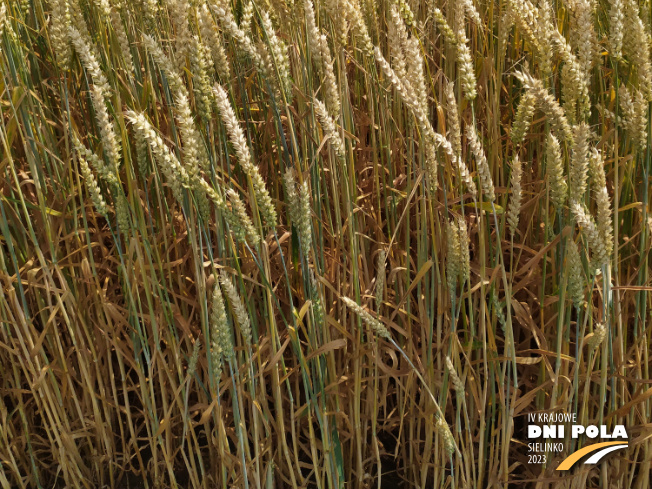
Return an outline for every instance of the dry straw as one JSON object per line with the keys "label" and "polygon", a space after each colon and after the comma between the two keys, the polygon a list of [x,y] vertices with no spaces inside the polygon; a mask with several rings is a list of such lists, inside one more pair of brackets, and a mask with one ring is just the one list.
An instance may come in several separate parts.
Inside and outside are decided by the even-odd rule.
{"label": "dry straw", "polygon": [[[1,148],[0,249],[0,410],[4,443],[0,442],[1,487],[110,487],[143,473],[152,487],[213,486],[363,487],[391,485],[380,441],[396,438],[396,474],[408,486],[488,487],[496,481],[537,480],[539,466],[519,464],[521,443],[512,410],[578,412],[587,425],[610,416],[615,424],[645,425],[645,409],[630,405],[646,375],[644,364],[652,331],[643,327],[651,280],[645,265],[652,235],[648,176],[648,102],[652,97],[650,3],[631,0],[527,0],[485,1],[273,0],[268,2],[211,0],[0,0]],[[589,474],[593,486],[643,487],[651,480],[645,450],[633,451]],[[565,474],[568,487],[585,487],[587,472]]]}

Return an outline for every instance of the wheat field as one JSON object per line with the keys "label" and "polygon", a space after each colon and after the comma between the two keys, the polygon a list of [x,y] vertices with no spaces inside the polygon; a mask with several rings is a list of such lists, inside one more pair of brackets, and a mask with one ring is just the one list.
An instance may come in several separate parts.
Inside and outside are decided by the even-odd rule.
{"label": "wheat field", "polygon": [[[650,488],[652,451],[650,357],[652,215],[650,211],[652,64],[652,12],[645,0],[113,0],[0,0],[0,488],[357,488]],[[575,413],[578,425],[626,426],[629,444],[600,463],[557,472],[559,461],[593,440],[568,438],[563,452],[546,451],[544,463],[532,463],[528,455],[529,414]]]}

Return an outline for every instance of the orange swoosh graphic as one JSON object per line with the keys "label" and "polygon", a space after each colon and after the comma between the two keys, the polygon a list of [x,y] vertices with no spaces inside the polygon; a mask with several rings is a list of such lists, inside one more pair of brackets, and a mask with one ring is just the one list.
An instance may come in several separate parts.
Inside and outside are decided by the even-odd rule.
{"label": "orange swoosh graphic", "polygon": [[605,447],[616,445],[621,445],[626,444],[622,441],[615,441],[613,442],[604,442],[590,445],[581,449],[567,457],[557,468],[556,470],[567,470],[571,468],[577,461],[586,455],[590,453]]}

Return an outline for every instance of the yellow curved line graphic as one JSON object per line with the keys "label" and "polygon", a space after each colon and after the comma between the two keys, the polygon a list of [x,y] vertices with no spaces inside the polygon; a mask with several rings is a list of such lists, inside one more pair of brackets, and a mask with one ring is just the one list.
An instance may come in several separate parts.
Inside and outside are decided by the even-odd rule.
{"label": "yellow curved line graphic", "polygon": [[612,442],[604,442],[590,445],[579,450],[575,452],[562,461],[556,470],[568,470],[580,459],[586,455],[602,448],[615,445],[624,445],[623,441],[616,441]]}

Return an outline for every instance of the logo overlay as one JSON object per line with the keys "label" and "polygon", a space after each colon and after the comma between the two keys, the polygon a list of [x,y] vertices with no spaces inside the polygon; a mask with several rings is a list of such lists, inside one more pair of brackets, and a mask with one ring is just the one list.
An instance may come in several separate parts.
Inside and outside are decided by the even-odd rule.
{"label": "logo overlay", "polygon": [[605,425],[587,425],[577,424],[577,414],[563,413],[529,413],[528,418],[527,434],[528,440],[528,453],[529,463],[538,464],[545,464],[547,460],[547,454],[551,452],[558,453],[565,451],[567,443],[571,442],[574,447],[579,439],[584,442],[598,438],[602,440],[613,440],[593,443],[576,450],[562,461],[556,470],[561,471],[569,470],[579,461],[585,457],[590,456],[582,463],[587,464],[597,464],[609,453],[628,447],[628,436],[624,425],[615,425],[612,430]]}

